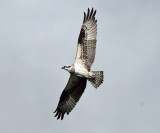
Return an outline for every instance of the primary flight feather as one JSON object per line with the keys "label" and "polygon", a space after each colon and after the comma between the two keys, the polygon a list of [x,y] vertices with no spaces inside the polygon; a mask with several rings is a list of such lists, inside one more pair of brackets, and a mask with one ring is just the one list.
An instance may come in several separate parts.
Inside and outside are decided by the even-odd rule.
{"label": "primary flight feather", "polygon": [[92,8],[91,12],[89,8],[88,9],[87,15],[84,11],[84,17],[78,40],[77,51],[75,61],[73,65],[71,66],[65,66],[61,68],[66,70],[70,73],[70,77],[68,82],[60,97],[60,99],[57,107],[54,113],[56,113],[55,118],[56,116],[58,120],[60,117],[62,121],[63,118],[65,113],[68,114],[70,113],[77,103],[82,95],[86,87],[87,81],[87,80],[96,88],[100,86],[102,84],[103,80],[103,71],[92,71],[90,70],[95,58],[96,47],[97,27],[97,21],[95,18],[96,12],[97,11]]}

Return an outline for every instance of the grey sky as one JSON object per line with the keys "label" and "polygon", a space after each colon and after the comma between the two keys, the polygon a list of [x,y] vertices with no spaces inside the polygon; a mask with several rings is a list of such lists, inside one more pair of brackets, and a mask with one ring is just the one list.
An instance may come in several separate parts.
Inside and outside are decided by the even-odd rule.
{"label": "grey sky", "polygon": [[[129,133],[160,133],[160,37],[160,0],[105,0],[83,1],[79,0],[75,1],[33,0],[24,0],[6,1],[2,0],[0,3],[0,107],[0,133],[58,133],[66,132],[75,133]],[[96,90],[88,83],[86,90],[75,108],[70,114],[65,116],[63,121],[57,121],[53,113],[58,103],[60,95],[68,81],[69,75],[66,71],[59,69],[65,65],[71,65],[75,57],[78,37],[83,18],[83,13],[89,7],[94,7],[97,11],[96,17],[98,21],[98,32],[96,58],[92,70],[104,70],[105,74],[104,83]]]}

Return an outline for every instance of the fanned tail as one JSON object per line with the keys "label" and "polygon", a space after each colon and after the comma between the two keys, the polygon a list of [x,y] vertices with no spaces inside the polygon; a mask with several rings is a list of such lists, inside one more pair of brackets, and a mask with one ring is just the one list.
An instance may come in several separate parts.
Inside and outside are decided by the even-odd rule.
{"label": "fanned tail", "polygon": [[92,71],[93,75],[93,77],[88,79],[92,85],[96,88],[100,86],[103,82],[104,74],[103,76],[103,71]]}

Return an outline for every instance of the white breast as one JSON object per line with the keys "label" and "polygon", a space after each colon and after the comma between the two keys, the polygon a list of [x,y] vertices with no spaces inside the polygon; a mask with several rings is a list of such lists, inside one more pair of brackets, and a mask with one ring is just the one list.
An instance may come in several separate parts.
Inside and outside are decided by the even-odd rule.
{"label": "white breast", "polygon": [[75,65],[75,74],[80,77],[86,77],[87,78],[89,74],[88,71],[83,67],[85,66],[79,65]]}

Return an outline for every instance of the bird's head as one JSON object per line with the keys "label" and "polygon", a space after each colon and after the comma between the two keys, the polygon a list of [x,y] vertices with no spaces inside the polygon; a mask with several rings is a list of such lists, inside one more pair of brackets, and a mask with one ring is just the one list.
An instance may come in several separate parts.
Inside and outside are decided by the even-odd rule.
{"label": "bird's head", "polygon": [[65,65],[67,66],[63,66],[62,69],[64,69],[68,71],[69,72],[71,72],[72,68],[71,66]]}

